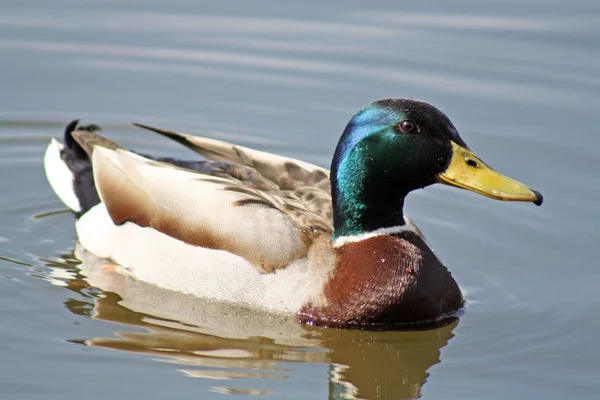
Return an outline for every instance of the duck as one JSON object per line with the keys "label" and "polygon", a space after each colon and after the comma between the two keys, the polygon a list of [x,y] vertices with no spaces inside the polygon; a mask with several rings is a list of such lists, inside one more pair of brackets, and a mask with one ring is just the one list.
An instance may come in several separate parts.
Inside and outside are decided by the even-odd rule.
{"label": "duck", "polygon": [[52,138],[43,160],[48,181],[62,202],[73,211],[79,244],[91,254],[114,262],[117,272],[160,287],[214,301],[240,303],[278,313],[294,314],[299,321],[310,325],[349,328],[420,326],[455,317],[464,310],[465,300],[453,276],[429,246],[422,233],[404,213],[404,200],[410,192],[438,183],[462,188],[496,200],[530,202],[541,206],[543,194],[490,168],[468,147],[447,115],[425,101],[403,98],[390,98],[373,101],[354,114],[342,133],[334,152],[330,170],[313,164],[217,140],[134,123],[138,127],[169,138],[202,156],[191,160],[150,155],[128,150],[101,135],[102,129],[96,125],[80,125],[76,119],[65,127],[63,144]]}

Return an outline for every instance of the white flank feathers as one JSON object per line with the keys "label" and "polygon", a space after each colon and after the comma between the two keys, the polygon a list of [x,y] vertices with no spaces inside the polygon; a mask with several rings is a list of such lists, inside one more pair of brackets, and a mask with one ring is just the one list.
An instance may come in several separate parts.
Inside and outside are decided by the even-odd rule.
{"label": "white flank feathers", "polygon": [[80,218],[76,225],[80,242],[87,250],[99,256],[110,258],[123,267],[138,279],[168,289],[214,299],[238,302],[282,312],[295,312],[319,290],[319,285],[309,285],[307,278],[308,263],[306,259],[297,261],[284,269],[268,274],[262,274],[243,258],[224,251],[214,250],[190,245],[149,228],[143,228],[132,223],[126,223],[120,226],[113,224],[103,204],[99,204]]}

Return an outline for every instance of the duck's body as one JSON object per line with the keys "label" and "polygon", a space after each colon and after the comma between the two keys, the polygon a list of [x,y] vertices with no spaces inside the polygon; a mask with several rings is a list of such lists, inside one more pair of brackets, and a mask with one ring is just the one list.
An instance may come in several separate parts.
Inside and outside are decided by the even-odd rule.
{"label": "duck's body", "polygon": [[78,216],[76,226],[80,242],[91,253],[114,260],[126,273],[158,286],[213,299],[241,302],[272,310],[297,314],[306,322],[340,326],[388,325],[429,322],[459,310],[464,302],[457,284],[401,210],[406,193],[442,178],[496,198],[541,202],[541,196],[510,179],[488,190],[458,177],[465,172],[454,166],[458,149],[470,153],[445,115],[426,103],[410,100],[394,99],[375,102],[359,111],[348,124],[333,158],[332,173],[318,166],[222,142],[146,127],[173,139],[202,154],[210,161],[182,161],[170,158],[144,157],[126,150],[96,134],[97,126],[76,128],[77,121],[66,127],[64,146],[53,140],[46,153],[45,165],[49,181],[59,196]]}

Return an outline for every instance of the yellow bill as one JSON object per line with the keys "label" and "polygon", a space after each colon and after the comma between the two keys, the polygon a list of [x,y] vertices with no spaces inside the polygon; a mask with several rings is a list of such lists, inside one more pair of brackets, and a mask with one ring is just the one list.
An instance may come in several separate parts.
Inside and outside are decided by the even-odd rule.
{"label": "yellow bill", "polygon": [[517,201],[532,202],[538,206],[542,204],[543,200],[542,194],[528,187],[522,183],[505,176],[495,171],[486,165],[471,151],[451,141],[452,147],[452,158],[450,164],[446,170],[438,175],[438,181],[445,184],[469,190],[491,198],[507,201]]}

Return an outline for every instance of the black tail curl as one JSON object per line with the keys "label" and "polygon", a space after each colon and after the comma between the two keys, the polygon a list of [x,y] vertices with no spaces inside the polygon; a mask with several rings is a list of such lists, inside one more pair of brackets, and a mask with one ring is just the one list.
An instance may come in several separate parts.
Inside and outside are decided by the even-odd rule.
{"label": "black tail curl", "polygon": [[80,120],[72,120],[66,127],[64,133],[64,142],[65,146],[61,152],[61,157],[73,175],[73,189],[80,205],[80,211],[76,212],[77,217],[80,217],[96,205],[100,203],[100,198],[96,189],[92,170],[92,166],[90,158],[84,150],[73,138],[72,133],[76,130],[101,131],[100,127],[96,125],[84,125],[78,126]]}

